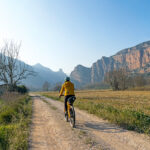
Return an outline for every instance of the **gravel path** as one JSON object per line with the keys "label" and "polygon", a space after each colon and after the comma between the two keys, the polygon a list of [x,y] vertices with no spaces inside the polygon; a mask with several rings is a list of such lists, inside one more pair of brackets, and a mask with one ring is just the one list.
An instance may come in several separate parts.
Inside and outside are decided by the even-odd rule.
{"label": "gravel path", "polygon": [[35,149],[38,150],[150,150],[150,139],[148,136],[125,130],[109,123],[93,115],[89,114],[84,111],[78,110],[76,107],[76,128],[72,129],[70,126],[70,124],[64,121],[64,114],[63,112],[64,108],[63,103],[47,98],[40,96],[34,96],[33,109],[33,119],[32,123],[30,140],[29,145],[31,150]]}

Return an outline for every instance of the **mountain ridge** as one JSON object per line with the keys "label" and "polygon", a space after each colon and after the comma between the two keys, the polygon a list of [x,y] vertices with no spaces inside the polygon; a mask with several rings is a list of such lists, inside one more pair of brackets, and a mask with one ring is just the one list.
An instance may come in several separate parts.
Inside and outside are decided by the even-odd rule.
{"label": "mountain ridge", "polygon": [[126,68],[128,71],[138,73],[146,73],[150,72],[149,66],[150,64],[150,41],[146,41],[129,48],[124,49],[119,51],[115,54],[109,57],[106,57],[104,56],[100,59],[93,63],[91,67],[88,68],[81,65],[78,65],[81,67],[76,66],[74,70],[71,72],[70,76],[77,86],[85,85],[86,84],[93,83],[102,82],[106,73],[115,69],[124,68]]}
{"label": "mountain ridge", "polygon": [[46,82],[46,81],[50,83],[51,87],[55,85],[57,83],[61,83],[63,82],[65,77],[66,77],[66,75],[61,68],[60,70],[59,68],[59,71],[53,71],[49,68],[44,66],[39,63],[36,64],[32,66],[28,65],[32,70],[36,72],[36,76],[31,76],[27,78],[27,79],[22,82],[24,84],[30,89],[33,90],[42,90],[42,85],[43,87],[44,82]]}

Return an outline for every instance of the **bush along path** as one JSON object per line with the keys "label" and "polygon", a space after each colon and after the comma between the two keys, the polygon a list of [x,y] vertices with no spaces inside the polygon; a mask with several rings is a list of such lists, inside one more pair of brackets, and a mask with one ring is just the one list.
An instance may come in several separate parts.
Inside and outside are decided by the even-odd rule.
{"label": "bush along path", "polygon": [[1,98],[0,103],[1,103],[0,110],[0,150],[27,150],[28,148],[29,127],[30,121],[31,123],[32,107],[32,102],[29,96],[27,95],[22,95],[9,93],[8,95]]}

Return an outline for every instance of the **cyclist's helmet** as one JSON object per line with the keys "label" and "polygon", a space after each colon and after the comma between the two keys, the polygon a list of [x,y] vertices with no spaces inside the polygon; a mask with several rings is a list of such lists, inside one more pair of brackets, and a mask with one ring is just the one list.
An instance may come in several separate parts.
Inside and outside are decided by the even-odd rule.
{"label": "cyclist's helmet", "polygon": [[66,81],[70,81],[70,77],[66,77],[65,80]]}

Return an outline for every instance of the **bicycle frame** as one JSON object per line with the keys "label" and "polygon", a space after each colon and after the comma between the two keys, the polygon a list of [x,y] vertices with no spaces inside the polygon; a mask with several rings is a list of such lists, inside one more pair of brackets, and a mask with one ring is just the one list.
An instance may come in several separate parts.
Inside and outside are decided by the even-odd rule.
{"label": "bicycle frame", "polygon": [[71,104],[70,106],[69,102],[67,102],[67,108],[68,112],[67,110],[68,114],[69,119],[70,117],[70,112]]}
{"label": "bicycle frame", "polygon": [[[68,101],[67,103],[67,109],[69,119],[70,117],[70,108],[72,107],[69,103]],[[65,109],[64,107],[64,111],[65,113]]]}
{"label": "bicycle frame", "polygon": [[[67,100],[67,114],[65,114],[65,119],[68,123],[69,120],[71,127],[73,127],[74,129],[75,125],[75,112],[73,104],[70,104]],[[64,111],[65,113],[65,109],[64,107]]]}

